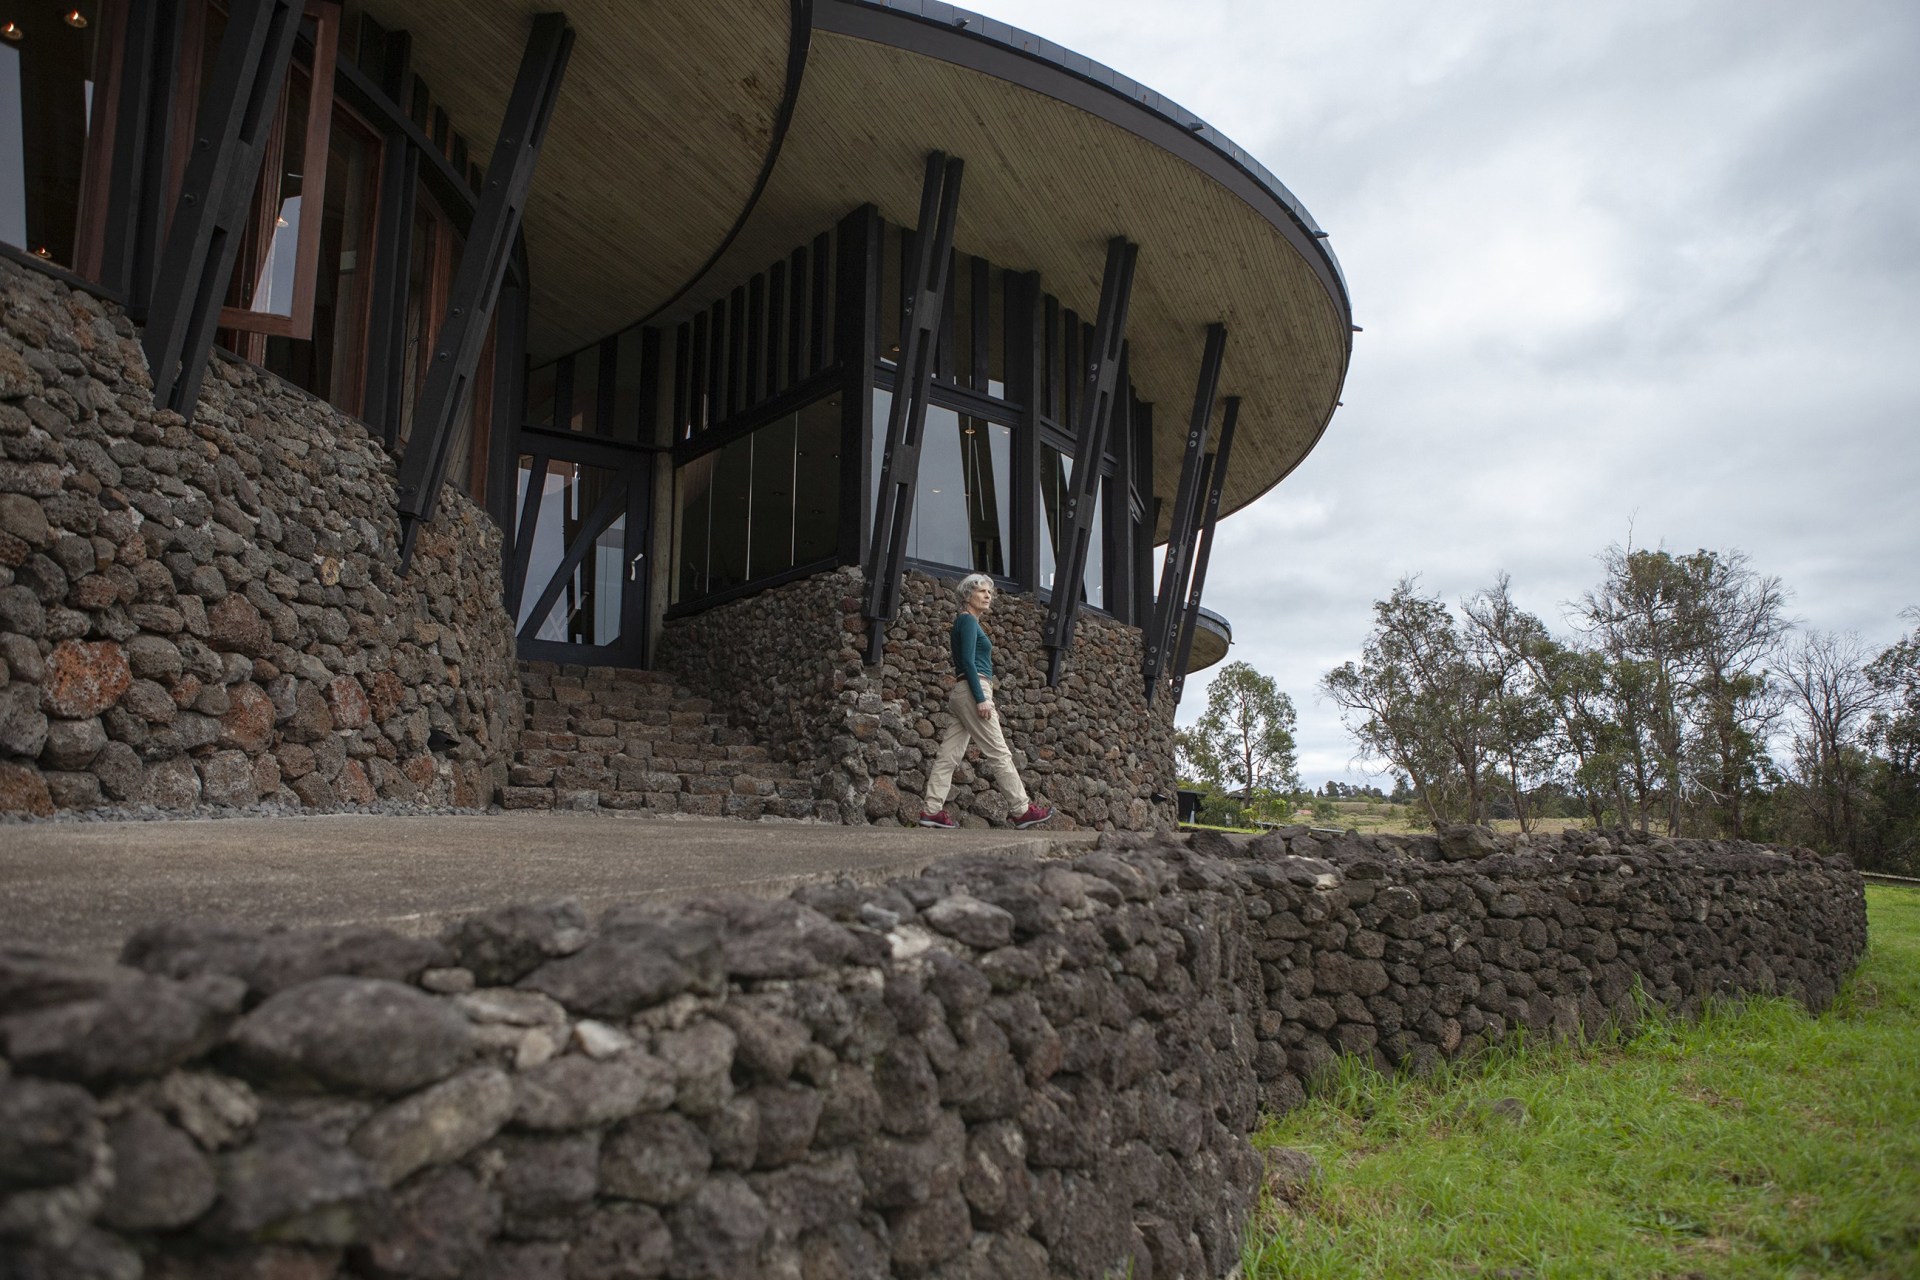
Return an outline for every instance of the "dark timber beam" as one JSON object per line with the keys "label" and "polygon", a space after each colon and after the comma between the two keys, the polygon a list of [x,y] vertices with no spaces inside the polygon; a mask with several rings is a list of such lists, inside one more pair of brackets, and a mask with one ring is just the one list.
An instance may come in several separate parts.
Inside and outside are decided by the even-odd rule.
{"label": "dark timber beam", "polygon": [[1184,601],[1194,547],[1195,515],[1201,484],[1201,474],[1227,336],[1223,324],[1209,325],[1183,457],[1154,613],[1146,633],[1143,666],[1146,700],[1152,704],[1160,678],[1165,674],[1176,622]]}
{"label": "dark timber beam", "polygon": [[1115,236],[1108,244],[1100,300],[1091,347],[1086,356],[1073,466],[1062,524],[1062,543],[1056,555],[1057,568],[1045,625],[1045,642],[1049,649],[1048,684],[1058,685],[1066,651],[1071,645],[1092,536],[1102,532],[1095,527],[1101,472],[1123,358],[1126,325],[1139,246]]}
{"label": "dark timber beam", "polygon": [[963,162],[936,151],[927,157],[921,202],[900,325],[900,352],[889,416],[873,530],[866,567],[868,590],[865,611],[869,626],[866,662],[879,663],[884,652],[884,627],[896,614],[913,510],[923,432],[945,294],[950,276],[954,228]]}
{"label": "dark timber beam", "polygon": [[420,528],[434,517],[457,423],[469,397],[498,293],[507,272],[530,184],[575,36],[563,13],[544,13],[536,16],[490,161],[483,190],[449,296],[448,309],[436,336],[423,393],[416,407],[398,481],[401,572],[406,571]]}
{"label": "dark timber beam", "polygon": [[1187,599],[1173,653],[1171,694],[1177,706],[1182,695],[1198,622],[1202,597],[1240,405],[1239,396],[1224,399],[1224,414],[1218,443],[1211,460],[1205,485],[1206,499]]}
{"label": "dark timber beam", "polygon": [[215,334],[297,35],[303,5],[296,0],[235,0],[221,43],[210,83],[196,119],[186,173],[157,272],[143,342],[154,381],[154,403],[191,419]]}
{"label": "dark timber beam", "polygon": [[179,3],[155,1],[128,6],[124,19],[123,50],[116,114],[99,280],[122,295],[135,322],[145,324],[160,255],[174,111],[174,69],[179,61],[181,19]]}

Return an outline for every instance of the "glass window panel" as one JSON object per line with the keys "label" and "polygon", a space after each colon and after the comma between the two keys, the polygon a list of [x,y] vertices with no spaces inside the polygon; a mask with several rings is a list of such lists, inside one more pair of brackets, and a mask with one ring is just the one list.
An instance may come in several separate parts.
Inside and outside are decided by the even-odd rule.
{"label": "glass window panel", "polygon": [[[1041,444],[1041,511],[1045,527],[1040,542],[1040,589],[1054,590],[1058,557],[1064,533],[1064,522],[1074,463],[1070,456],[1048,444]],[[1097,607],[1105,607],[1104,572],[1104,482],[1096,488],[1093,521],[1086,572],[1083,577],[1082,600]]]}
{"label": "glass window panel", "polygon": [[971,552],[967,565],[975,571],[999,574],[1007,573],[1007,549],[1010,544],[1010,495],[1011,427],[965,416],[961,420],[961,453]]}
{"label": "glass window panel", "polygon": [[573,374],[570,413],[567,430],[592,434],[599,432],[599,346],[592,346],[577,352],[573,357]]}
{"label": "glass window panel", "polygon": [[263,315],[291,317],[303,210],[302,195],[306,165],[305,148],[310,96],[310,75],[297,65],[288,72],[281,121],[269,146],[255,202],[260,217],[246,228],[229,295],[229,304]]}
{"label": "glass window panel", "polygon": [[641,411],[643,361],[642,356],[643,329],[636,326],[621,333],[616,342],[614,420],[606,426],[605,433],[612,438],[629,442],[638,441]]}
{"label": "glass window panel", "polygon": [[[625,575],[625,517],[623,512],[604,528],[591,531],[592,540],[533,635],[536,639],[585,644],[606,644],[618,639]],[[585,522],[607,494],[623,482],[615,471],[552,459],[542,480],[543,494],[534,530],[517,628],[524,628],[573,542],[584,530]],[[531,458],[522,457],[519,470],[519,497],[523,504],[530,477]]]}
{"label": "glass window panel", "polygon": [[[1010,542],[1011,428],[931,404],[927,413],[908,549],[909,557],[986,572],[1005,573]],[[874,388],[871,500],[877,503],[891,393],[883,388]]]}
{"label": "glass window panel", "polygon": [[734,441],[720,450],[714,476],[709,549],[709,592],[718,592],[747,582],[752,486],[752,436]]}
{"label": "glass window panel", "polygon": [[78,29],[63,20],[71,3],[14,3],[0,19],[14,24],[20,38],[0,41],[0,240],[68,268],[77,265],[76,232],[96,84],[92,79],[96,36],[100,28],[98,4],[81,5],[81,12],[93,20]]}
{"label": "glass window panel", "polygon": [[796,445],[794,532],[794,564],[808,564],[836,554],[838,541],[841,429],[841,401],[838,395],[816,402],[799,412]]}
{"label": "glass window panel", "polygon": [[267,339],[265,367],[348,412],[359,413],[365,345],[365,319],[373,250],[374,202],[380,165],[380,142],[343,109],[336,109],[331,125],[311,340],[300,340],[275,336]]}
{"label": "glass window panel", "polygon": [[749,577],[759,578],[788,569],[795,563],[793,552],[793,520],[795,489],[796,414],[783,417],[752,434]]}
{"label": "glass window panel", "polygon": [[551,427],[556,386],[556,366],[549,362],[530,370],[527,376],[526,401],[526,424],[538,427]]}
{"label": "glass window panel", "polygon": [[676,480],[677,525],[676,547],[675,601],[690,600],[708,594],[710,530],[713,479],[719,455],[709,452],[678,469]]}

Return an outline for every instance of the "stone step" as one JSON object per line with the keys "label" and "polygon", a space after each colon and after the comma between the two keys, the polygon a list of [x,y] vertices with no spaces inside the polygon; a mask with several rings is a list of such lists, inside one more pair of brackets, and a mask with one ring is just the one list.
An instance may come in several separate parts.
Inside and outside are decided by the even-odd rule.
{"label": "stone step", "polygon": [[742,818],[808,818],[816,813],[810,785],[794,778],[791,766],[775,759],[706,698],[659,673],[547,663],[522,663],[527,720],[500,799],[507,808],[604,808]]}

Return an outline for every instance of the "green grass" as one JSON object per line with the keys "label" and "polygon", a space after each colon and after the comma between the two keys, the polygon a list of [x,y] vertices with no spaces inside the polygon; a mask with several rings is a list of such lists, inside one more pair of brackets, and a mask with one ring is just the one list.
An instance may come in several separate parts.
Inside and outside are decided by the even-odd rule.
{"label": "green grass", "polygon": [[[1314,1100],[1256,1134],[1256,1145],[1298,1148],[1318,1158],[1324,1175],[1291,1203],[1264,1197],[1245,1255],[1245,1280],[1370,1277],[1644,1278],[1797,1277],[1920,1278],[1920,889],[1868,886],[1869,954],[1834,1006],[1817,1018],[1785,1000],[1753,1000],[1714,1009],[1697,1023],[1649,1016],[1632,1036],[1584,1046],[1516,1045],[1423,1082],[1385,1077],[1348,1061],[1322,1082]],[[1525,1105],[1519,1123],[1491,1111],[1488,1104],[1510,1097]]]}

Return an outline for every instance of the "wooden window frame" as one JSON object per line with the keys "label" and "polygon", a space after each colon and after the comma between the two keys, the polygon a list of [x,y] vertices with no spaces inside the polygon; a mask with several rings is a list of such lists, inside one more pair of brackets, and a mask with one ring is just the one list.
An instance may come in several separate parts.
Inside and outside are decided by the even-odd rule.
{"label": "wooden window frame", "polygon": [[[274,315],[229,305],[222,305],[219,326],[245,333],[311,340],[322,217],[326,194],[326,172],[331,133],[335,67],[341,14],[339,0],[304,0],[303,16],[315,23],[312,62],[305,70],[309,83],[301,185],[301,223],[295,249],[296,258],[290,314]],[[286,116],[293,76],[301,71],[296,59],[276,109],[276,122],[262,165],[254,202],[255,232],[270,244],[278,211],[278,201],[260,198],[269,174],[278,174],[285,146]]]}

